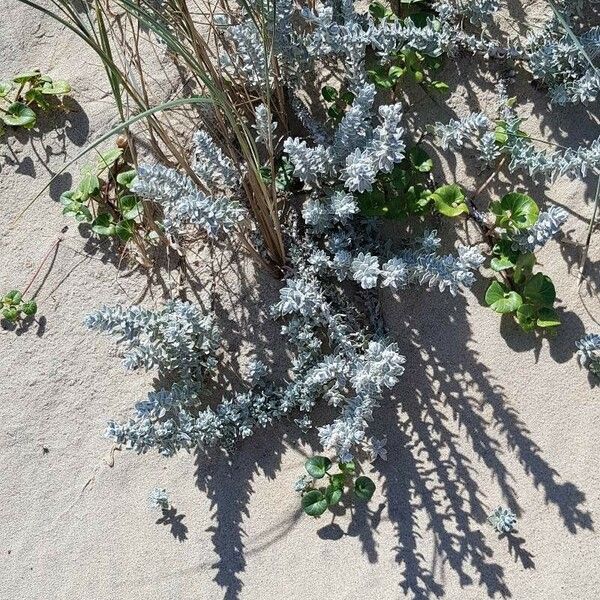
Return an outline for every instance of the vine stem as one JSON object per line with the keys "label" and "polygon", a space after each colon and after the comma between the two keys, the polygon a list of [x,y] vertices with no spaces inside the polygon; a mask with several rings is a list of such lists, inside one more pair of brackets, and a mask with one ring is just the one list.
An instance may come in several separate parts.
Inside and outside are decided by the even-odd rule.
{"label": "vine stem", "polygon": [[584,276],[585,269],[593,230],[596,219],[600,198],[600,175],[599,177],[595,196],[593,212],[589,224],[585,246],[580,265],[578,285],[580,284]]}
{"label": "vine stem", "polygon": [[43,258],[39,264],[38,267],[26,286],[22,293],[23,298],[32,285],[34,281],[39,274],[43,266],[52,252],[58,248],[58,246],[64,238],[62,234],[57,237],[57,238],[52,244]]}

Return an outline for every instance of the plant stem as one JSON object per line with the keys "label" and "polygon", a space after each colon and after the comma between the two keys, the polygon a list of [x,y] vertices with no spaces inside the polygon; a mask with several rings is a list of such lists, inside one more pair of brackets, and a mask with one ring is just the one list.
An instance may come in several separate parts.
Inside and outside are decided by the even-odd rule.
{"label": "plant stem", "polygon": [[38,266],[38,267],[26,286],[22,293],[23,298],[32,285],[34,281],[40,272],[44,264],[47,260],[51,253],[58,248],[58,246],[63,239],[63,235],[59,235],[50,247],[49,249]]}
{"label": "plant stem", "polygon": [[583,278],[588,255],[588,253],[591,241],[591,238],[597,214],[600,197],[600,177],[599,175],[596,191],[592,216],[589,224],[585,246],[580,265],[580,270],[578,284],[580,284]]}

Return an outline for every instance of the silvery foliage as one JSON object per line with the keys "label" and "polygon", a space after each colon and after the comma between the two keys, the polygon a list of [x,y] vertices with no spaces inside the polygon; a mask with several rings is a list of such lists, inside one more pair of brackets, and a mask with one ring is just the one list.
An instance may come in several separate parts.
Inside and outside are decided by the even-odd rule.
{"label": "silvery foliage", "polygon": [[[224,39],[231,46],[219,56],[220,66],[226,70],[232,79],[242,79],[253,88],[263,89],[267,80],[272,80],[272,73],[265,50],[265,44],[262,33],[257,26],[258,20],[249,17],[239,22],[231,22],[229,15],[215,15],[215,23],[223,32]],[[286,72],[288,68],[295,69],[299,59],[298,50],[294,42],[294,34],[292,26],[292,16],[294,12],[293,0],[280,0],[272,3],[263,3],[256,9],[266,21],[263,26],[272,36],[272,51],[279,57],[281,66]]]}
{"label": "silvery foliage", "polygon": [[402,114],[402,106],[398,104],[380,106],[378,112],[379,124],[374,128],[372,124],[372,109],[375,97],[375,86],[367,83],[358,92],[354,101],[338,125],[329,144],[322,143],[310,148],[306,141],[299,138],[287,138],[284,143],[284,148],[294,166],[294,175],[306,183],[312,185],[323,179],[331,178],[341,180],[348,191],[370,191],[378,173],[391,171],[404,158],[405,144],[403,140],[404,130],[400,125]]}
{"label": "silvery foliage", "polygon": [[500,506],[488,516],[487,520],[498,533],[510,533],[515,527],[517,523],[516,515],[513,512],[506,508]]}
{"label": "silvery foliage", "polygon": [[528,35],[524,45],[528,61],[528,66],[535,78],[541,81],[549,87],[551,101],[561,105],[578,102],[588,103],[596,100],[600,91],[600,76],[597,69],[590,64],[584,53],[593,61],[600,55],[600,27],[595,27],[577,36],[577,43],[570,35],[566,34],[562,24],[554,17],[543,29]]}
{"label": "silvery foliage", "polygon": [[207,195],[196,186],[189,177],[176,170],[160,165],[140,165],[131,187],[132,191],[161,205],[164,213],[164,224],[166,231],[172,234],[182,233],[191,226],[199,228],[210,237],[216,237],[220,234],[229,232],[235,225],[246,217],[246,209],[237,201],[222,192],[237,187],[239,183],[239,177],[231,162],[205,132],[197,132],[194,138],[196,145],[194,169],[207,188],[215,191],[214,195]]}
{"label": "silvery foliage", "polygon": [[257,134],[255,141],[268,144],[277,127],[278,123],[272,119],[272,116],[269,110],[265,105],[261,103],[255,108],[255,121],[254,128]]}
{"label": "silvery foliage", "polygon": [[307,490],[309,486],[311,486],[313,482],[313,478],[307,475],[301,475],[298,479],[294,484],[294,491],[302,493]]}
{"label": "silvery foliage", "polygon": [[533,252],[544,246],[550,240],[557,236],[568,219],[568,213],[562,208],[558,206],[552,206],[546,211],[540,213],[537,222],[531,227],[527,229],[511,235],[512,245],[513,249],[525,252]]}
{"label": "silvery foliage", "polygon": [[365,69],[367,48],[372,48],[381,60],[387,60],[393,55],[405,49],[411,49],[430,56],[439,56],[445,52],[452,52],[456,46],[456,27],[447,27],[445,22],[430,18],[423,27],[417,27],[411,19],[382,20],[378,22],[372,18],[370,14],[358,14],[355,9],[355,3],[351,0],[343,0],[339,2],[326,2],[314,9],[302,8],[300,14],[309,32],[299,34],[296,39],[299,50],[311,60],[322,60],[327,57],[342,59],[345,65],[348,87],[355,94],[367,83],[367,74]]}
{"label": "silvery foliage", "polygon": [[448,21],[456,19],[461,16],[469,16],[469,21],[473,24],[481,24],[490,21],[501,6],[500,0],[457,0],[451,1],[445,0],[434,3],[434,8],[439,16],[443,21]]}
{"label": "silvery foliage", "polygon": [[207,132],[200,130],[194,134],[193,139],[195,147],[193,167],[195,172],[205,185],[209,188],[218,188],[228,190],[234,189],[238,187],[240,182],[240,175],[233,163],[222,151]]}
{"label": "silvery foliage", "polygon": [[160,509],[164,511],[169,509],[170,503],[166,489],[155,487],[151,492],[148,499],[149,506],[152,508]]}
{"label": "silvery foliage", "polygon": [[600,377],[600,335],[591,333],[587,334],[576,343],[576,347],[578,348],[578,357],[581,365],[586,368],[595,375]]}
{"label": "silvery foliage", "polygon": [[152,310],[138,306],[125,307],[118,305],[114,307],[103,307],[88,315],[84,322],[88,328],[117,336],[118,342],[123,347],[123,365],[128,370],[157,368],[161,375],[171,374],[176,376],[181,386],[192,390],[201,383],[205,371],[214,369],[216,362],[214,355],[219,344],[220,338],[212,317],[202,313],[198,307],[188,302],[173,299],[157,310]]}
{"label": "silvery foliage", "polygon": [[[454,45],[481,55],[487,58],[516,59],[529,69],[535,79],[548,86],[551,102],[563,105],[576,102],[590,103],[598,98],[600,91],[600,78],[597,68],[593,67],[581,50],[585,51],[593,62],[600,54],[600,27],[594,27],[577,35],[577,42],[568,35],[560,21],[553,15],[544,26],[528,32],[524,40],[514,39],[504,47],[491,37],[490,30],[485,27],[502,4],[499,0],[439,0],[432,5],[444,29],[450,29],[453,24],[456,30],[453,36]],[[567,21],[577,12],[584,12],[584,4],[588,9],[590,4],[598,4],[598,0],[569,0],[555,3]],[[478,34],[467,32],[463,27],[467,15],[471,24],[483,26]]]}
{"label": "silvery foliage", "polygon": [[356,447],[369,446],[365,431],[383,395],[384,390],[394,387],[403,371],[404,357],[399,354],[397,344],[372,334],[364,312],[346,303],[345,297],[333,280],[325,277],[307,260],[306,249],[297,247],[295,253],[296,275],[287,279],[280,293],[280,300],[274,307],[275,314],[288,320],[282,330],[295,350],[292,366],[291,382],[282,394],[282,407],[286,410],[297,408],[308,413],[320,399],[339,409],[340,415],[331,423],[318,428],[319,438],[325,449],[335,451],[341,461],[351,460]]}
{"label": "silvery foliage", "polygon": [[277,391],[265,379],[267,369],[261,362],[250,361],[247,377],[246,391],[234,394],[220,403],[214,410],[204,406],[202,394],[208,377],[213,375],[217,367],[216,353],[220,338],[212,317],[204,314],[194,304],[175,300],[154,311],[135,306],[129,308],[117,307],[100,309],[86,318],[88,327],[120,336],[118,341],[125,346],[125,365],[127,369],[157,367],[162,376],[173,381],[172,387],[149,392],[145,400],[137,403],[131,416],[123,424],[112,420],[108,424],[106,436],[142,454],[154,448],[167,457],[182,449],[190,450],[218,445],[230,449],[236,440],[252,434],[254,428],[267,425],[283,415]]}
{"label": "silvery foliage", "polygon": [[438,122],[432,126],[432,131],[443,148],[458,149],[468,144],[479,150],[479,158],[487,163],[501,154],[506,154],[510,158],[509,171],[525,170],[532,176],[540,175],[552,180],[564,176],[574,179],[580,177],[585,178],[588,172],[600,169],[600,136],[587,147],[569,148],[565,150],[550,151],[537,148],[529,137],[523,135],[520,131],[521,120],[511,107],[505,105],[500,116],[506,125],[507,141],[494,151],[491,146],[494,123],[488,116],[482,113],[473,113],[461,119],[454,119],[446,124]]}

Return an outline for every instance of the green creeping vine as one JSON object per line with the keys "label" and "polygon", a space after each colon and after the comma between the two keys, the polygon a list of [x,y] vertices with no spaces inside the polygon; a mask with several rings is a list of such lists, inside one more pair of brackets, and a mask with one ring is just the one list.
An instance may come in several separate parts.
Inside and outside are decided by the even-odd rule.
{"label": "green creeping vine", "polygon": [[130,186],[137,173],[126,159],[122,148],[115,148],[101,154],[95,165],[88,165],[81,170],[81,178],[77,187],[62,194],[60,198],[64,214],[72,215],[78,222],[89,224],[93,232],[100,236],[111,236],[127,242],[137,233],[150,242],[159,236],[155,231],[146,232],[143,221],[144,209],[142,199],[132,192]]}
{"label": "green creeping vine", "polygon": [[[295,488],[302,493],[301,505],[305,513],[314,517],[320,517],[327,509],[339,504],[344,495],[344,488],[352,489],[354,497],[360,501],[366,502],[370,500],[376,488],[375,484],[369,477],[360,476],[355,479],[356,467],[354,461],[338,463],[339,472],[332,474],[328,471],[333,467],[331,460],[323,456],[314,456],[306,461],[305,468],[310,477],[305,476],[301,477]],[[328,482],[327,486],[318,489],[314,487],[315,481],[326,477]]]}
{"label": "green creeping vine", "polygon": [[0,312],[3,318],[12,323],[15,323],[21,319],[35,315],[37,311],[37,305],[34,300],[24,301],[23,298],[23,294],[17,290],[12,290],[3,296],[0,301],[2,308]]}
{"label": "green creeping vine", "polygon": [[430,173],[433,167],[433,161],[420,146],[416,145],[409,150],[405,159],[389,173],[380,172],[371,191],[356,194],[362,214],[367,217],[379,217],[396,220],[401,220],[411,215],[422,216],[434,210],[445,216],[456,217],[469,211],[463,192],[458,185],[444,185],[432,192],[427,185],[433,183]]}
{"label": "green creeping vine", "polygon": [[491,268],[503,277],[503,281],[494,280],[486,290],[485,299],[487,305],[500,314],[512,314],[525,332],[538,328],[545,331],[552,331],[561,324],[554,307],[556,292],[551,278],[541,273],[532,273],[537,260],[533,251],[522,251],[513,239],[522,231],[528,230],[536,224],[540,213],[537,204],[527,195],[516,193],[508,193],[500,201],[491,203],[490,209],[496,218],[496,226],[504,230],[500,239],[492,248]]}
{"label": "green creeping vine", "polygon": [[[22,127],[29,130],[36,126],[37,116],[33,109],[48,110],[56,104],[56,99],[63,96],[71,91],[70,85],[66,81],[58,80],[54,81],[48,76],[42,74],[38,69],[34,71],[18,74],[10,81],[0,81],[0,120],[6,125],[13,127]],[[4,130],[0,122],[0,135]]]}

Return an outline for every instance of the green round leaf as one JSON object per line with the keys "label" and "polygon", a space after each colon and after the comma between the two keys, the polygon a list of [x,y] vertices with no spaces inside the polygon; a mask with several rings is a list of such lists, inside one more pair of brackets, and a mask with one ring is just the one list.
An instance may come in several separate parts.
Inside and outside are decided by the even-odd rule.
{"label": "green round leaf", "polygon": [[327,457],[321,456],[315,456],[308,459],[305,463],[305,467],[308,473],[315,479],[319,479],[325,476],[326,472],[330,468],[332,463]]}
{"label": "green round leaf", "polygon": [[536,325],[537,313],[537,309],[533,305],[529,304],[522,304],[517,311],[517,319],[521,328],[525,331],[530,331],[534,329]]}
{"label": "green round leaf", "polygon": [[136,169],[125,171],[118,174],[116,178],[118,184],[129,189],[133,180],[135,179],[136,175]]}
{"label": "green round leaf", "polygon": [[342,489],[330,485],[326,490],[325,495],[328,505],[331,506],[337,504],[341,500],[343,493]]}
{"label": "green round leaf", "polygon": [[369,501],[373,495],[376,488],[375,484],[369,477],[365,476],[361,476],[356,479],[355,483],[354,492],[357,497],[358,498],[363,501]]}
{"label": "green round leaf", "polygon": [[141,200],[137,196],[133,195],[122,196],[119,200],[119,208],[124,219],[132,220],[143,214],[143,205]]}
{"label": "green round leaf", "polygon": [[21,126],[29,129],[35,125],[36,120],[36,116],[33,110],[26,105],[20,102],[14,102],[8,107],[7,112],[2,114],[2,119],[7,125],[14,126]]}
{"label": "green round leaf", "polygon": [[3,297],[2,302],[6,304],[17,305],[21,302],[22,298],[22,293],[17,290],[11,290]]}
{"label": "green round leaf", "polygon": [[102,213],[93,221],[92,226],[92,230],[99,235],[113,235],[116,233],[115,228],[115,224],[113,223],[112,216],[108,213]]}
{"label": "green round leaf", "polygon": [[97,174],[101,174],[104,170],[113,166],[114,164],[123,153],[123,149],[119,148],[113,148],[101,154],[98,158],[96,169],[97,169]]}
{"label": "green round leaf", "polygon": [[122,240],[126,242],[132,237],[135,230],[135,222],[132,220],[123,220],[116,224],[115,228],[115,232],[118,237]]}
{"label": "green round leaf", "polygon": [[542,307],[539,311],[537,322],[537,326],[543,328],[558,327],[561,323],[555,310],[551,308]]}
{"label": "green round leaf", "polygon": [[513,192],[504,196],[500,202],[493,202],[490,207],[497,218],[496,224],[501,227],[507,228],[522,229],[530,227],[537,221],[539,214],[539,208],[532,198],[524,194]]}
{"label": "green round leaf", "polygon": [[541,273],[537,273],[526,283],[523,291],[526,299],[533,304],[542,307],[552,307],[556,298],[556,293],[554,285],[551,279],[547,276]]}
{"label": "green round leaf", "polygon": [[25,93],[25,99],[29,104],[34,103],[38,105],[42,110],[47,110],[50,106],[50,105],[42,93],[36,88],[32,88]]}
{"label": "green round leaf", "polygon": [[485,299],[486,302],[494,311],[502,314],[516,311],[522,305],[522,298],[517,292],[508,290],[504,285],[497,281],[493,281],[486,292]]}
{"label": "green round leaf", "polygon": [[486,303],[490,306],[497,301],[503,298],[508,291],[506,287],[498,281],[494,280],[490,285],[487,290],[485,295],[485,299]]}
{"label": "green round leaf", "polygon": [[410,149],[408,154],[410,162],[413,168],[420,172],[430,172],[433,167],[433,162],[425,150],[424,150],[419,146],[415,146]]}
{"label": "green round leaf", "polygon": [[2,310],[2,314],[5,319],[11,322],[15,322],[18,318],[19,317],[19,313],[17,309],[12,307],[10,308],[5,308]]}
{"label": "green round leaf", "polygon": [[76,191],[76,199],[83,201],[85,201],[90,197],[96,196],[100,190],[100,182],[97,175],[88,167],[87,167],[82,170],[82,178]]}
{"label": "green round leaf", "polygon": [[13,82],[21,84],[27,82],[32,81],[40,77],[41,75],[39,70],[32,70],[32,71],[20,73],[13,78]]}
{"label": "green round leaf", "polygon": [[368,9],[372,17],[376,20],[380,20],[385,18],[387,12],[387,8],[379,2],[375,1],[370,3]]}
{"label": "green round leaf", "polygon": [[0,98],[6,97],[13,87],[11,82],[1,81],[0,82]]}
{"label": "green round leaf", "polygon": [[32,316],[36,314],[37,310],[37,304],[35,301],[31,300],[31,301],[26,302],[21,306],[21,310],[24,314],[28,316]]}
{"label": "green round leaf", "polygon": [[47,95],[63,95],[68,93],[71,91],[71,87],[69,83],[60,79],[55,81],[49,82],[44,83],[41,89],[41,93]]}
{"label": "green round leaf", "polygon": [[330,86],[325,86],[321,89],[321,93],[323,97],[326,102],[331,102],[335,101],[338,96],[338,92],[337,91],[334,87]]}
{"label": "green round leaf", "polygon": [[442,214],[449,217],[455,217],[463,213],[468,213],[469,209],[465,201],[465,197],[461,189],[457,184],[443,186],[434,191],[431,196],[435,203],[436,210]]}
{"label": "green round leaf", "polygon": [[311,516],[317,517],[323,514],[327,510],[328,502],[322,492],[318,490],[311,490],[302,497],[301,504],[305,513]]}
{"label": "green round leaf", "polygon": [[493,270],[500,271],[515,267],[519,256],[519,252],[512,249],[512,241],[505,239],[503,239],[494,245],[492,251],[493,257],[490,265]]}

